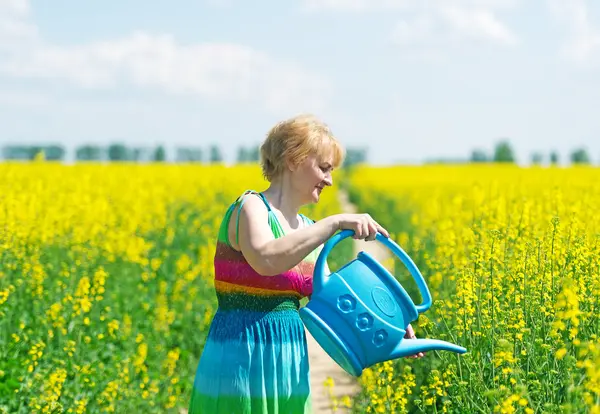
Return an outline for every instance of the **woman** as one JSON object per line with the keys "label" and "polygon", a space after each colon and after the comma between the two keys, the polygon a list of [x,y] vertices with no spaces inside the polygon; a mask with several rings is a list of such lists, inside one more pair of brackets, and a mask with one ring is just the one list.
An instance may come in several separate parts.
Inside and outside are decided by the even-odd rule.
{"label": "woman", "polygon": [[[389,233],[367,214],[336,214],[315,222],[298,212],[303,205],[319,202],[322,191],[332,185],[332,170],[343,163],[344,151],[327,126],[312,116],[303,115],[282,122],[273,127],[261,147],[261,163],[264,176],[271,184],[264,192],[246,191],[229,206],[219,231],[215,257],[215,285],[218,305],[197,370],[188,413],[311,413],[308,354],[304,327],[298,313],[300,299],[311,295],[314,264],[323,244],[339,230],[354,229],[356,239],[374,240],[378,231],[389,238]],[[411,328],[406,336],[415,337]]]}

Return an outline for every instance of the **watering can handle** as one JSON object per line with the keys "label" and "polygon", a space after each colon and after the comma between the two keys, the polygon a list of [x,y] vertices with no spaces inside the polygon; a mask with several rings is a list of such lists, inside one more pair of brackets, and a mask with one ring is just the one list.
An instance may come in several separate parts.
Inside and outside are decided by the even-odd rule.
{"label": "watering can handle", "polygon": [[[391,239],[378,232],[375,239],[387,246],[404,264],[408,269],[416,282],[424,302],[416,307],[417,311],[421,313],[429,309],[432,304],[432,299],[429,290],[423,277],[416,265],[404,250],[395,242]],[[322,288],[326,261],[328,255],[335,245],[344,239],[354,234],[354,230],[343,230],[332,237],[325,243],[321,252],[315,264],[315,276],[313,281],[315,290],[319,290]],[[393,279],[393,282],[398,283],[396,279]]]}

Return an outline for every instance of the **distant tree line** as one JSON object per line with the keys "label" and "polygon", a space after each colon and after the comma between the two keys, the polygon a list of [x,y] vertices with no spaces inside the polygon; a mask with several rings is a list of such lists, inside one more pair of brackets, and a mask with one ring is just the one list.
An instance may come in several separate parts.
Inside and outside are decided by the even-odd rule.
{"label": "distant tree line", "polygon": [[[501,140],[496,144],[492,154],[487,155],[484,151],[477,149],[472,151],[470,161],[473,162],[487,162],[510,163],[516,162],[516,159],[513,148],[508,140]],[[586,148],[577,148],[569,153],[569,161],[573,164],[590,164],[591,162],[590,157]],[[530,155],[530,164],[537,165],[543,163],[545,159],[543,153],[538,150]],[[557,164],[561,161],[557,151],[550,151],[547,159],[550,164]]]}
{"label": "distant tree line", "polygon": [[[119,161],[142,162],[161,162],[167,160],[167,152],[164,146],[160,145],[153,148],[147,147],[128,146],[121,143],[114,143],[107,146],[88,144],[80,145],[74,149],[74,161]],[[54,144],[46,146],[30,145],[5,145],[2,149],[2,159],[7,160],[20,160],[25,161],[34,159],[42,153],[45,160],[58,161],[64,161],[66,157],[66,149],[61,145]],[[197,147],[176,147],[173,161],[180,162],[208,162],[215,163],[224,161],[221,150],[217,145],[210,145],[207,150]],[[258,160],[258,149],[252,149],[240,148],[239,158],[244,161]]]}
{"label": "distant tree line", "polygon": [[[164,146],[160,145],[152,148],[148,147],[128,146],[122,143],[113,143],[106,146],[90,144],[85,144],[75,147],[74,154],[74,161],[101,161],[162,162],[167,161],[167,152]],[[35,145],[27,145],[9,144],[2,147],[0,158],[6,160],[19,160],[24,161],[33,160],[42,154],[44,159],[51,161],[65,161],[67,151],[61,144]],[[516,163],[516,158],[512,145],[506,138],[498,142],[490,153],[480,149],[474,149],[467,159],[448,159],[444,158],[428,160],[427,163]],[[189,163],[222,163],[224,159],[221,149],[218,145],[213,144],[206,148],[187,146],[176,147],[172,161]],[[367,155],[368,149],[364,147],[351,147],[346,149],[345,168],[350,168],[355,165],[368,162]],[[250,163],[260,161],[259,145],[238,147],[235,162],[240,163]],[[549,164],[557,164],[561,161],[557,151],[550,151],[545,159],[543,152],[535,152],[531,154],[530,161],[532,165],[541,164],[547,160]],[[586,148],[575,148],[569,155],[568,160],[573,164],[591,164],[591,159]]]}
{"label": "distant tree line", "polygon": [[[113,143],[107,146],[88,144],[80,145],[74,149],[74,160],[79,162],[92,161],[99,161],[116,162],[120,161],[137,162],[167,162],[167,152],[164,146],[160,145],[152,148],[147,147],[127,146],[122,143]],[[31,161],[41,156],[45,159],[51,161],[64,161],[68,152],[61,144],[38,145],[23,145],[9,144],[2,147],[1,158],[7,160]],[[206,148],[183,146],[175,148],[173,161],[184,163],[222,163],[224,159],[221,149],[218,145],[214,144]],[[258,145],[238,147],[236,155],[236,163],[257,163],[261,157]],[[367,148],[348,148],[344,166],[349,167],[367,161]]]}
{"label": "distant tree line", "polygon": [[[468,159],[451,160],[447,159],[437,159],[428,161],[431,163],[463,163],[467,162],[474,163],[513,163],[517,162],[514,150],[509,140],[504,139],[497,142],[493,150],[489,153],[479,148],[472,151]],[[529,160],[532,165],[538,165],[548,161],[549,164],[554,165],[560,163],[560,157],[557,151],[549,151],[546,159],[541,151],[536,151],[531,154]],[[568,160],[572,164],[591,164],[591,160],[587,148],[576,148],[569,153]]]}

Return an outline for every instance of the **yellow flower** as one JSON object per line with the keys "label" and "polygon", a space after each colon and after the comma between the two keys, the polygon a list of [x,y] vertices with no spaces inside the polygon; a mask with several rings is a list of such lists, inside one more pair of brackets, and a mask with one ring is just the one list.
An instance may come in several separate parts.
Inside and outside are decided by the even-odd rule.
{"label": "yellow flower", "polygon": [[558,350],[557,350],[555,354],[556,358],[559,360],[563,359],[567,352],[566,348],[562,348]]}

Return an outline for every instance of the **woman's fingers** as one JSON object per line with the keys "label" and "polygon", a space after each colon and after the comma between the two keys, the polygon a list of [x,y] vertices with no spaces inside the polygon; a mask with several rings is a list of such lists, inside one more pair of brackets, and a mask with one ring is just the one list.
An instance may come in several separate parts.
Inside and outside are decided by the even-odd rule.
{"label": "woman's fingers", "polygon": [[376,222],[375,221],[376,229],[376,230],[386,237],[387,238],[391,237],[390,236],[389,232]]}
{"label": "woman's fingers", "polygon": [[[416,339],[416,335],[415,335],[413,327],[409,324],[406,330],[405,339]],[[419,352],[416,354],[408,357],[413,359],[422,357],[426,354],[422,352]]]}
{"label": "woman's fingers", "polygon": [[368,241],[376,240],[377,233],[381,233],[384,237],[390,237],[389,232],[385,229],[378,223],[367,213],[360,215],[356,218],[352,226],[354,233],[353,239],[364,239]]}
{"label": "woman's fingers", "polygon": [[375,240],[377,233],[380,233],[386,237],[389,237],[389,232],[386,230],[376,221],[368,214],[366,214],[368,221],[369,225],[369,229],[371,237],[369,237],[369,240]]}
{"label": "woman's fingers", "polygon": [[365,225],[363,222],[359,221],[356,225],[355,233],[354,238],[357,239],[363,239],[365,236],[366,231],[365,229]]}
{"label": "woman's fingers", "polygon": [[376,239],[377,233],[379,231],[377,222],[376,222],[368,213],[364,215],[367,232],[365,236],[365,240],[367,241],[371,241]]}
{"label": "woman's fingers", "polygon": [[372,221],[369,221],[367,225],[368,227],[368,233],[366,239],[370,241],[375,240],[378,230],[378,229],[375,222],[371,220]]}

